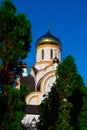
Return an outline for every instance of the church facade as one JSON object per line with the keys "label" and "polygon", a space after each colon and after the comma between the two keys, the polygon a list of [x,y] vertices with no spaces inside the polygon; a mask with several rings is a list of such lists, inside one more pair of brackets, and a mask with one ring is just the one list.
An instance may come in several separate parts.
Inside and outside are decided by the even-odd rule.
{"label": "church facade", "polygon": [[[25,64],[23,68],[24,71],[22,75],[22,77],[20,77],[19,82],[21,82],[25,84],[26,86],[30,88],[30,92],[26,97],[26,103],[28,107],[28,110],[26,115],[22,121],[23,124],[27,127],[36,127],[36,123],[38,122],[39,112],[38,107],[43,99],[44,99],[44,95],[48,93],[50,90],[52,86],[56,79],[56,69],[58,65],[61,61],[61,43],[59,39],[60,38],[55,37],[48,29],[48,32],[44,35],[39,38],[36,43],[36,61],[34,65],[33,65],[31,69],[30,74],[27,73],[27,67]],[[19,87],[18,85],[17,87]]]}

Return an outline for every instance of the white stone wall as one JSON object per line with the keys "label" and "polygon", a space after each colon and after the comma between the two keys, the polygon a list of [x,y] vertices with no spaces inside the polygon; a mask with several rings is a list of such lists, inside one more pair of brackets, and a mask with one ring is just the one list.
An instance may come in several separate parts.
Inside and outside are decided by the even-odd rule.
{"label": "white stone wall", "polygon": [[39,116],[40,115],[30,114],[26,114],[22,121],[21,120],[22,124],[23,124],[27,127],[29,127],[33,119],[35,118],[37,124]]}
{"label": "white stone wall", "polygon": [[42,83],[40,87],[40,92],[32,92],[31,94],[27,95],[26,100],[26,104],[29,105],[39,105],[42,101],[44,99],[43,95],[48,93],[49,92],[50,92],[52,86],[55,81],[56,78],[53,72],[53,74],[50,73],[48,77],[48,75],[45,77],[44,78],[42,81]]}
{"label": "white stone wall", "polygon": [[44,76],[41,86],[42,90],[41,90],[43,94],[43,95],[48,93],[49,92],[50,92],[52,86],[56,79],[55,72],[51,72],[53,73],[49,73],[48,75]]}
{"label": "white stone wall", "polygon": [[41,103],[42,97],[41,92],[34,92],[30,93],[28,96],[27,94],[26,100],[26,104],[29,105],[39,105]]}
{"label": "white stone wall", "polygon": [[45,63],[47,62],[41,62],[39,63],[37,64],[36,62],[35,67],[37,70],[45,69],[43,68],[47,67],[50,63],[49,62]]}
{"label": "white stone wall", "polygon": [[36,84],[37,86],[38,82],[46,73],[56,70],[57,66],[56,62],[55,64],[50,65],[45,69],[42,70],[38,72],[35,79],[36,80]]}
{"label": "white stone wall", "polygon": [[27,68],[23,68],[23,71],[22,76],[26,77],[27,76],[28,76]]}
{"label": "white stone wall", "polygon": [[[52,61],[55,57],[55,50],[57,50],[56,53],[57,53],[56,57],[60,60],[60,53],[61,53],[59,48],[57,46],[47,45],[48,46],[44,45],[46,46],[42,46],[38,48],[37,47],[36,56],[36,62],[48,61]],[[51,60],[50,56],[50,52],[51,48],[53,51],[53,58]],[[44,59],[42,59],[42,50],[44,50]]]}

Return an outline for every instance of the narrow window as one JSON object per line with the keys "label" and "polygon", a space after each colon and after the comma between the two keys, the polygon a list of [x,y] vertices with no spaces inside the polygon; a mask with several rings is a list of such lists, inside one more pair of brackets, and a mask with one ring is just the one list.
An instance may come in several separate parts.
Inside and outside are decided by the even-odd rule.
{"label": "narrow window", "polygon": [[50,53],[50,57],[52,60],[53,56],[53,50],[51,48]]}
{"label": "narrow window", "polygon": [[42,48],[42,59],[44,59],[44,50]]}
{"label": "narrow window", "polygon": [[55,56],[57,59],[57,49],[55,49]]}

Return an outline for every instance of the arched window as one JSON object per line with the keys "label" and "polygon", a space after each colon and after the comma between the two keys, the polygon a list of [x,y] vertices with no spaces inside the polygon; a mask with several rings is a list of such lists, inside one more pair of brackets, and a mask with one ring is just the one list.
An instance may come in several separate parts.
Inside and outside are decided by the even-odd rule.
{"label": "arched window", "polygon": [[57,59],[57,49],[55,49],[55,56]]}
{"label": "arched window", "polygon": [[42,48],[42,59],[44,59],[44,50]]}
{"label": "arched window", "polygon": [[53,59],[53,49],[51,49],[50,52],[50,59]]}

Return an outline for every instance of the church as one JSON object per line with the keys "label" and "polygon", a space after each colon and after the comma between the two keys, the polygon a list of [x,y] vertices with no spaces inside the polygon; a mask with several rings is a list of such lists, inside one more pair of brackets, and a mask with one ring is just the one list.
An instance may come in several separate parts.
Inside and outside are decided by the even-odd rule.
{"label": "church", "polygon": [[44,35],[39,38],[36,43],[36,61],[32,67],[30,71],[30,74],[27,73],[27,65],[24,65],[23,67],[23,71],[22,76],[18,79],[18,83],[19,83],[16,87],[18,88],[20,87],[20,82],[26,85],[30,89],[30,93],[25,98],[28,109],[27,113],[22,121],[23,124],[27,127],[36,127],[37,121],[38,123],[39,112],[38,107],[43,99],[44,99],[44,95],[48,93],[50,90],[52,86],[56,79],[56,69],[58,65],[61,61],[61,42],[59,38],[55,36],[48,30],[48,32]]}

